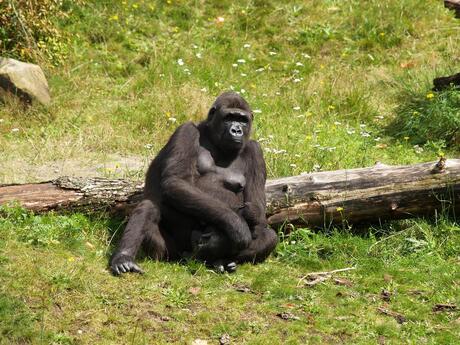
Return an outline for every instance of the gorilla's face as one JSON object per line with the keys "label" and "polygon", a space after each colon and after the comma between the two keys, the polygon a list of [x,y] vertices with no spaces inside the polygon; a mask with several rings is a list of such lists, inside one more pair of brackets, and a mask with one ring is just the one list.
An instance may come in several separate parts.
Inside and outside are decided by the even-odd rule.
{"label": "gorilla's face", "polygon": [[251,130],[252,120],[252,114],[247,104],[242,97],[237,94],[229,93],[224,97],[220,96],[216,101],[210,111],[207,120],[212,142],[221,150],[225,152],[237,152],[241,150],[249,139]]}
{"label": "gorilla's face", "polygon": [[225,108],[216,111],[210,123],[210,127],[212,135],[212,142],[224,152],[232,152],[241,150],[249,138],[251,127],[251,118],[249,113],[243,110],[235,108]]}

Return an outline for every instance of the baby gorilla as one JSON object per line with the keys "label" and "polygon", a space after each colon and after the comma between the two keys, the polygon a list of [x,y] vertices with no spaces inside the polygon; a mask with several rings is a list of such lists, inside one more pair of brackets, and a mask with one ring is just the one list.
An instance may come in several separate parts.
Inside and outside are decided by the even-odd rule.
{"label": "baby gorilla", "polygon": [[[227,205],[247,223],[250,230],[252,238],[256,238],[254,228],[257,223],[257,219],[256,212],[252,203],[248,202],[244,202],[244,197],[243,193],[246,183],[244,175],[216,166],[214,161],[208,150],[201,149],[199,153],[197,165],[198,171],[200,175],[195,185],[202,191],[221,201]],[[226,256],[230,258],[234,255],[237,249],[232,247],[227,236],[213,225],[201,224],[200,229],[193,229],[191,236],[191,242],[194,255],[199,259],[205,259],[209,262],[219,271],[234,271],[236,268],[236,263],[231,260],[218,259]],[[226,248],[225,253],[222,252],[222,248]]]}

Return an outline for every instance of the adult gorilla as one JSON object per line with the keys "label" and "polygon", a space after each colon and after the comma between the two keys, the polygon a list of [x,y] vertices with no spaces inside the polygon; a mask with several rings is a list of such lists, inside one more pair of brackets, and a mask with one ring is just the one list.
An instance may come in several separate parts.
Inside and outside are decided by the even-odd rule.
{"label": "adult gorilla", "polygon": [[[142,244],[147,255],[158,260],[172,260],[180,258],[186,253],[192,252],[200,259],[229,271],[235,270],[236,263],[263,261],[277,245],[277,237],[274,231],[267,227],[265,212],[266,205],[265,192],[266,170],[262,152],[258,142],[249,139],[253,115],[247,102],[237,93],[225,92],[218,97],[209,111],[207,119],[197,124],[189,122],[180,126],[152,162],[146,176],[144,198],[135,209],[126,227],[118,247],[112,256],[110,264],[111,271],[116,275],[128,272],[143,272],[135,262],[136,255]],[[241,206],[235,207],[234,202],[229,200],[229,195],[241,201]]]}

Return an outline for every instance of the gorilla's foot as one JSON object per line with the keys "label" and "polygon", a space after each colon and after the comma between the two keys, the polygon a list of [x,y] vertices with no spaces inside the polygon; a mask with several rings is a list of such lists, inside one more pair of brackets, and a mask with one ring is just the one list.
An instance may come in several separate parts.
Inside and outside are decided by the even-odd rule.
{"label": "gorilla's foot", "polygon": [[212,264],[212,268],[218,273],[224,273],[226,272],[231,273],[235,272],[237,268],[237,264],[234,262],[225,262],[221,260],[218,260]]}
{"label": "gorilla's foot", "polygon": [[144,273],[142,269],[138,266],[130,256],[124,255],[117,255],[111,260],[110,269],[113,275],[117,276],[123,273],[132,272],[142,274]]}

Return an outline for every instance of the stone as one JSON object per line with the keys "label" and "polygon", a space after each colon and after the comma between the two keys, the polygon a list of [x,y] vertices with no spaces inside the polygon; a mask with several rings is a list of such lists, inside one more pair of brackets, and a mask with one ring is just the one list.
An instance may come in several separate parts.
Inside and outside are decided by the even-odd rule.
{"label": "stone", "polygon": [[23,62],[13,59],[0,57],[0,97],[3,98],[9,94],[13,94],[20,98],[25,103],[30,104],[37,101],[38,102],[45,105],[49,104],[51,100],[47,81],[42,69],[37,65]]}

